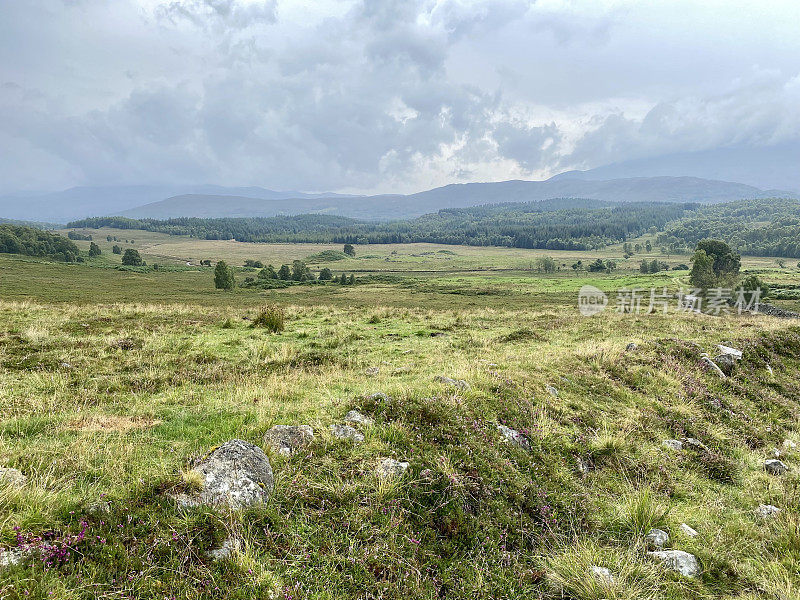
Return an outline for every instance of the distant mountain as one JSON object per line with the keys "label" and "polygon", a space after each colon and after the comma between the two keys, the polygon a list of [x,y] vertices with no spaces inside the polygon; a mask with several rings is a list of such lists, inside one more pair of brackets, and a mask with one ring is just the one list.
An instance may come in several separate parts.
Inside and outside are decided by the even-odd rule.
{"label": "distant mountain", "polygon": [[178,195],[192,194],[215,195],[234,195],[273,200],[291,198],[303,198],[308,199],[341,196],[333,193],[311,194],[295,191],[275,191],[258,187],[228,187],[212,185],[192,185],[188,186],[129,186],[75,187],[60,192],[40,193],[29,193],[0,196],[0,217],[22,220],[45,220],[61,223],[85,217],[118,214],[126,210]]}
{"label": "distant mountain", "polygon": [[382,220],[412,218],[447,208],[463,208],[486,204],[535,201],[556,198],[585,198],[621,202],[687,202],[714,203],[748,198],[755,199],[775,196],[796,197],[792,192],[766,191],[749,185],[689,177],[665,177],[637,178],[596,181],[569,177],[565,174],[546,181],[510,181],[491,183],[454,184],[410,195],[389,195],[350,197],[344,196],[317,198],[269,199],[240,196],[193,194],[176,196],[121,212],[122,217],[163,219],[186,216],[210,218],[239,217],[262,217],[309,213],[332,214],[370,220]]}
{"label": "distant mountain", "polygon": [[719,148],[705,151],[680,153],[617,163],[585,171],[572,171],[556,176],[556,178],[595,180],[605,180],[623,178],[667,176],[689,176],[715,180],[734,181],[765,189],[775,187],[800,193],[800,143],[794,142],[764,147],[739,147]]}

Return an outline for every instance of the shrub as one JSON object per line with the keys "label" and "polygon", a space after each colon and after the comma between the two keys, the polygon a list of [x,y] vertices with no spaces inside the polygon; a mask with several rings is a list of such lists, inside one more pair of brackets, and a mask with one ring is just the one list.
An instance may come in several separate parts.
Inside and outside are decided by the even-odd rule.
{"label": "shrub", "polygon": [[326,267],[320,271],[318,279],[319,278],[320,281],[329,281],[333,279],[333,275],[330,269]]}
{"label": "shrub", "polygon": [[90,245],[88,253],[90,257],[92,257],[101,255],[101,250],[99,246],[94,242],[91,242]]}
{"label": "shrub", "polygon": [[353,258],[356,254],[354,247],[350,244],[345,244],[343,248],[343,253]]}
{"label": "shrub", "polygon": [[114,245],[112,248],[112,253],[115,254],[119,255],[122,254],[122,250],[120,246],[118,245]]}
{"label": "shrub", "polygon": [[264,328],[273,333],[279,333],[284,330],[285,322],[285,313],[283,309],[276,305],[266,305],[260,309],[259,313],[252,323],[252,327],[257,328]]}

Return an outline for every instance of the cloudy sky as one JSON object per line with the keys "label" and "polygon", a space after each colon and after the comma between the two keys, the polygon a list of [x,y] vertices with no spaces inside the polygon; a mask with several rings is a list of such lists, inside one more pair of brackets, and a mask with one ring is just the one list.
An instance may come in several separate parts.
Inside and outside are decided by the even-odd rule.
{"label": "cloudy sky", "polygon": [[313,191],[408,192],[453,182],[543,178],[561,171],[677,152],[794,143],[800,140],[800,3],[795,0],[472,0],[304,0],[0,0],[0,192],[57,189],[78,185],[157,183],[212,183]]}

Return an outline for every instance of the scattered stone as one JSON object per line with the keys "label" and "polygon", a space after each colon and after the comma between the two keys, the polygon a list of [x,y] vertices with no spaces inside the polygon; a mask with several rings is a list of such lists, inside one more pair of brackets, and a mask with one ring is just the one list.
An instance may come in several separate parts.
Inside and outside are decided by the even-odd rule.
{"label": "scattered stone", "polygon": [[112,509],[110,501],[105,501],[101,500],[93,503],[87,506],[86,512],[91,515],[105,515],[110,514]]}
{"label": "scattered stone", "polygon": [[662,564],[668,568],[686,577],[694,577],[700,574],[700,567],[697,558],[693,555],[684,551],[674,550],[649,552],[648,554],[662,561]]}
{"label": "scattered stone", "polygon": [[592,565],[589,568],[590,573],[602,584],[607,585],[612,585],[616,582],[612,574],[608,568]]}
{"label": "scattered stone", "polygon": [[546,385],[545,388],[546,390],[552,397],[557,398],[559,394],[558,390],[554,387],[550,385]]}
{"label": "scattered stone", "polygon": [[374,423],[373,419],[366,416],[356,410],[350,410],[345,416],[344,420],[347,422],[356,423],[364,425],[371,425]]}
{"label": "scattered stone", "polygon": [[670,539],[668,533],[660,529],[652,528],[645,536],[645,542],[649,549],[659,549],[668,544]]}
{"label": "scattered stone", "polygon": [[380,372],[380,368],[376,366],[374,367],[370,367],[365,370],[365,374],[369,376],[375,376],[379,374]]}
{"label": "scattered stone", "polygon": [[503,425],[498,425],[497,428],[505,440],[515,445],[526,449],[529,448],[529,443],[526,437],[518,431]]}
{"label": "scattered stone", "polygon": [[386,402],[390,399],[389,398],[387,394],[383,392],[377,392],[368,396],[368,400]]}
{"label": "scattered stone", "polygon": [[363,442],[365,438],[363,434],[351,426],[334,424],[330,428],[335,438],[342,439],[350,439],[356,442]]}
{"label": "scattered stone", "polygon": [[721,368],[710,358],[704,353],[701,357],[701,362],[705,363],[713,371],[722,379],[726,379],[728,377]]}
{"label": "scattered stone", "polygon": [[237,509],[267,501],[274,488],[274,479],[269,459],[261,449],[243,440],[233,439],[225,443],[213,451],[193,468],[202,478],[202,489],[191,496],[184,494],[176,498],[181,506],[195,506],[199,504],[214,505],[226,505]]}
{"label": "scattered stone", "polygon": [[772,475],[779,476],[783,475],[788,472],[789,469],[787,465],[781,461],[777,459],[769,459],[764,462],[764,467],[767,473]]}
{"label": "scattered stone", "polygon": [[773,505],[768,505],[762,504],[757,508],[755,510],[755,515],[760,518],[765,519],[773,517],[780,513],[781,509]]}
{"label": "scattered stone", "polygon": [[60,365],[61,368],[67,369],[71,369],[72,367],[71,363],[67,362],[61,362]]}
{"label": "scattered stone", "polygon": [[21,487],[27,482],[27,478],[20,470],[13,468],[0,467],[0,484],[5,484],[12,487]]}
{"label": "scattered stone", "polygon": [[686,535],[690,537],[696,537],[700,534],[697,531],[690,526],[685,523],[681,523],[680,528],[682,532]]}
{"label": "scattered stone", "polygon": [[637,350],[639,346],[635,343],[632,342],[628,344],[627,345],[625,349],[627,352],[631,352]]}
{"label": "scattered stone", "polygon": [[228,560],[233,554],[233,553],[239,550],[241,545],[239,540],[229,536],[222,544],[220,547],[210,550],[206,552],[207,557],[215,561]]}
{"label": "scattered stone", "polygon": [[683,449],[683,444],[680,440],[674,439],[663,440],[662,445],[673,450],[679,451]]}
{"label": "scattered stone", "polygon": [[772,452],[774,458],[778,459],[782,457],[784,453],[778,448],[774,448]]}
{"label": "scattered stone", "polygon": [[454,379],[449,377],[443,376],[437,376],[433,379],[437,382],[447,385],[450,385],[459,389],[466,390],[470,389],[469,383],[462,379]]}
{"label": "scattered stone", "polygon": [[695,438],[687,437],[682,439],[683,444],[687,446],[691,449],[695,451],[701,452],[708,451],[708,447],[703,443],[699,440]]}
{"label": "scattered stone", "polygon": [[743,358],[743,354],[740,350],[720,344],[716,347],[720,351],[721,355],[728,355],[732,357],[737,360],[741,360]]}
{"label": "scattered stone", "polygon": [[579,473],[583,476],[587,475],[592,468],[590,462],[584,461],[581,457],[577,457],[576,462],[576,468]]}
{"label": "scattered stone", "polygon": [[18,565],[22,563],[26,557],[26,554],[22,550],[0,549],[0,568],[5,568]]}
{"label": "scattered stone", "polygon": [[390,478],[401,477],[409,466],[409,462],[403,462],[390,458],[380,459],[376,472],[379,477],[384,478]]}
{"label": "scattered stone", "polygon": [[789,449],[789,450],[793,450],[797,448],[797,444],[793,441],[789,439],[785,439],[783,442],[783,447]]}
{"label": "scattered stone", "polygon": [[286,455],[290,455],[312,442],[314,438],[313,430],[310,426],[306,425],[293,426],[289,425],[274,425],[264,436],[264,444],[274,449],[281,454]]}
{"label": "scattered stone", "polygon": [[774,373],[773,369],[769,363],[768,365],[767,363],[766,368],[770,375],[774,375]]}
{"label": "scattered stone", "polygon": [[721,354],[715,357],[714,357],[713,361],[725,375],[730,376],[733,372],[736,366],[736,360],[733,355],[727,354]]}

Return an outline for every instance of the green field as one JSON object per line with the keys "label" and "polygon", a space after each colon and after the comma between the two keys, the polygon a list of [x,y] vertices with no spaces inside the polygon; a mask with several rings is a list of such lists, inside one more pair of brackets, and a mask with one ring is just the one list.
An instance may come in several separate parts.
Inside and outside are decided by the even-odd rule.
{"label": "green field", "polygon": [[[213,290],[213,268],[197,266],[200,259],[286,263],[340,246],[214,242],[135,231],[90,230],[104,254],[81,264],[65,264],[7,255],[0,257],[0,466],[18,468],[28,479],[22,487],[0,486],[0,547],[11,549],[32,538],[49,558],[0,569],[0,598],[293,598],[447,598],[696,599],[786,600],[800,597],[800,454],[783,441],[800,442],[800,329],[797,321],[759,315],[617,314],[612,306],[596,317],[580,316],[577,293],[587,283],[613,294],[618,289],[686,286],[686,270],[639,275],[640,254],[624,262],[620,248],[581,253],[431,245],[358,246],[356,258],[316,265],[363,278],[356,285],[310,284],[275,290]],[[233,437],[262,446],[269,454],[277,485],[268,503],[242,512],[213,508],[179,508],[171,495],[191,483],[192,461]],[[670,532],[668,547],[696,554],[703,572],[693,579],[675,574],[646,553],[644,535],[653,526]],[[262,441],[274,424],[309,424],[315,441],[290,457],[273,452]],[[360,444],[334,438],[328,429],[354,407],[374,419]],[[743,350],[744,357],[725,381],[703,366],[699,352],[714,354],[718,342]],[[780,268],[772,258],[744,258],[743,266],[782,286],[800,284],[797,267]],[[118,270],[119,259],[105,235],[126,239],[160,270]],[[251,325],[261,305],[279,305],[286,313],[285,331],[273,334]],[[403,477],[389,482],[376,478],[375,467],[384,456],[410,463]],[[618,270],[612,274],[576,273],[570,265],[599,258],[619,260]],[[778,447],[790,473],[772,477],[763,468]],[[217,562],[205,553],[230,536],[239,549]],[[524,433],[527,449],[503,441],[498,423]],[[697,437],[704,447],[669,450],[662,441]],[[554,274],[537,273],[535,260],[553,255],[561,269]],[[604,583],[588,573],[591,565],[609,567],[615,582]],[[753,511],[763,503],[782,508],[776,518],[760,519]],[[468,390],[437,382],[437,375],[467,381]],[[688,262],[688,256],[652,256],[674,265]],[[696,538],[681,532],[682,522],[699,531]],[[798,300],[775,302],[797,311]],[[255,273],[239,269],[237,281]]]}

